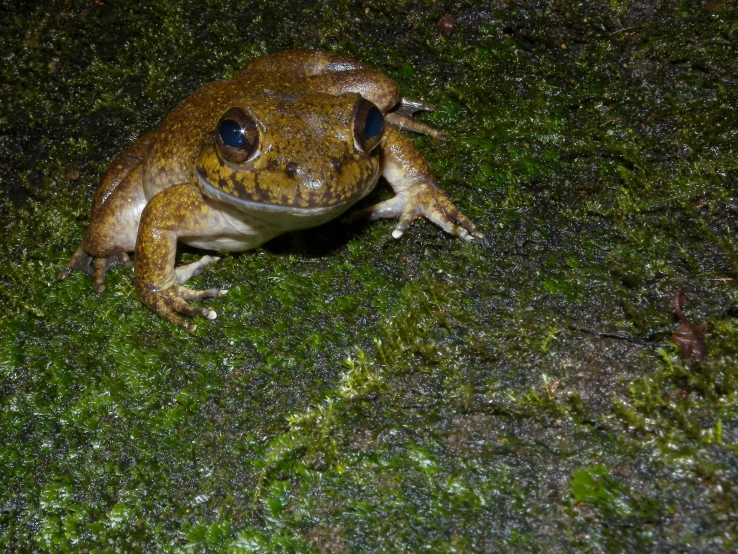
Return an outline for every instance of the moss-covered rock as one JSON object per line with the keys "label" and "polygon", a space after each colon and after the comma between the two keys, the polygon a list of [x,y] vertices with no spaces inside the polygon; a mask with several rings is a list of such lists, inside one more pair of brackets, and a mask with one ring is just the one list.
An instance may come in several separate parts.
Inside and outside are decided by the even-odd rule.
{"label": "moss-covered rock", "polygon": [[[350,2],[152,1],[140,5],[101,1],[28,2],[0,8],[0,306],[0,550],[21,552],[136,551],[330,552],[389,551],[727,551],[737,547],[738,399],[738,11],[731,2]],[[260,250],[226,257],[197,280],[202,287],[226,286],[232,293],[211,303],[221,316],[190,337],[157,318],[137,301],[128,269],[111,269],[105,294],[98,297],[86,275],[52,281],[82,238],[96,181],[112,158],[201,84],[232,75],[259,55],[294,47],[329,49],[361,59],[399,81],[406,95],[436,103],[440,109],[426,118],[451,136],[445,144],[415,137],[452,199],[484,229],[486,239],[466,244],[421,221],[398,242],[390,238],[392,222],[328,226],[279,238]],[[683,359],[670,337],[678,323],[671,306],[679,285],[686,289],[685,317],[708,324],[706,360]]]}

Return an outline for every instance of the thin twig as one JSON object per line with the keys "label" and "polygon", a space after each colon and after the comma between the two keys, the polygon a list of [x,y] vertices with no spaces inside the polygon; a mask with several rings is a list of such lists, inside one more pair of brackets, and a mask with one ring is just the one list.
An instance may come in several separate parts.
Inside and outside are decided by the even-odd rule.
{"label": "thin twig", "polygon": [[610,33],[610,36],[617,34],[626,32],[634,29],[641,28],[645,25],[636,25],[626,28],[621,29]]}
{"label": "thin twig", "polygon": [[644,346],[648,346],[649,343],[631,337],[626,335],[607,333],[600,332],[593,330],[580,327],[574,324],[569,325],[569,329],[577,331],[588,334],[591,334],[601,338],[608,338],[625,341]]}

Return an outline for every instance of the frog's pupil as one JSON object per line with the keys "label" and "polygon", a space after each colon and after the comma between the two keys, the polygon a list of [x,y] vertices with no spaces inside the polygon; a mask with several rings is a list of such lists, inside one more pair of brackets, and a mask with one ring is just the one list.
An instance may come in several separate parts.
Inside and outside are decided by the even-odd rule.
{"label": "frog's pupil", "polygon": [[241,125],[235,121],[230,119],[220,122],[219,129],[220,137],[225,145],[235,148],[240,148],[244,146],[245,140],[244,134]]}
{"label": "frog's pupil", "polygon": [[364,131],[366,137],[370,138],[378,135],[382,132],[383,122],[383,118],[379,109],[375,105],[368,111]]}

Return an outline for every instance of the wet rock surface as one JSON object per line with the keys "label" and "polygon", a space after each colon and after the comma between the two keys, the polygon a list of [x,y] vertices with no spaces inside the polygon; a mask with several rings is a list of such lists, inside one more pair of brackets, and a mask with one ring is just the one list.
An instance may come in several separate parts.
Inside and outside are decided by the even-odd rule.
{"label": "wet rock surface", "polygon": [[[0,6],[0,226],[0,295],[3,314],[0,324],[0,546],[7,551],[293,551],[677,551],[724,552],[736,547],[738,395],[738,9],[730,2],[486,2],[387,2],[359,3],[154,2],[138,6],[115,2],[35,2]],[[87,276],[52,282],[83,236],[96,181],[117,152],[152,127],[199,85],[235,74],[246,63],[266,53],[297,47],[329,49],[361,59],[399,81],[406,95],[438,105],[425,119],[449,135],[445,143],[414,137],[451,197],[483,230],[486,238],[469,244],[446,236],[428,222],[414,225],[399,242],[390,238],[392,223],[335,224],[279,238],[262,249],[224,258],[195,281],[199,288],[229,287],[229,296],[212,301],[220,316],[189,337],[151,315],[135,297],[129,269],[111,269],[106,294],[96,295]],[[686,323],[704,329],[705,359],[686,356],[671,339],[677,327],[672,301],[679,285],[687,292]],[[183,250],[182,261],[194,261],[199,252]],[[383,187],[366,204],[391,194]]]}

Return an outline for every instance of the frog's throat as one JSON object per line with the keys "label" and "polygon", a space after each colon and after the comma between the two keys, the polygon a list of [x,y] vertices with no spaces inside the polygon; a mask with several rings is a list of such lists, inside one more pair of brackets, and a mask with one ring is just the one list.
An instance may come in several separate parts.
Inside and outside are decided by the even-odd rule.
{"label": "frog's throat", "polygon": [[343,211],[371,192],[378,179],[378,175],[362,193],[340,204],[328,206],[312,207],[289,206],[244,200],[225,193],[211,185],[196,167],[195,174],[205,195],[213,199],[235,207],[243,211],[251,213],[265,213],[291,215],[302,217],[315,217]]}

